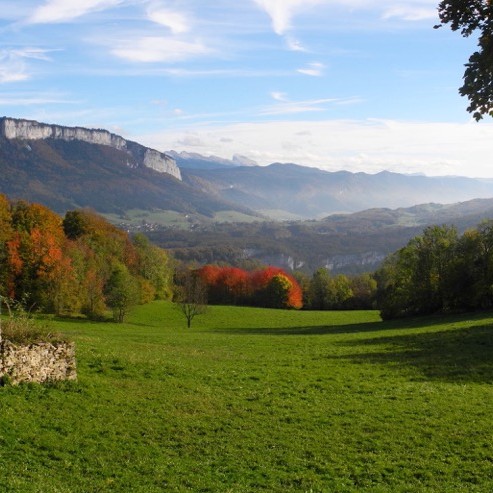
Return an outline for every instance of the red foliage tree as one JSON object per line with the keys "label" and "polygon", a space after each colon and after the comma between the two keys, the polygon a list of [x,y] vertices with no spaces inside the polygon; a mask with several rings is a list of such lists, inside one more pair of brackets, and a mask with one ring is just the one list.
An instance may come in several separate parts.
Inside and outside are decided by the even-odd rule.
{"label": "red foliage tree", "polygon": [[233,267],[223,267],[212,265],[207,265],[197,270],[198,275],[207,286],[210,303],[236,304],[245,304],[270,307],[297,308],[302,308],[302,290],[294,277],[286,273],[283,269],[275,267],[269,267],[249,273],[245,270]]}

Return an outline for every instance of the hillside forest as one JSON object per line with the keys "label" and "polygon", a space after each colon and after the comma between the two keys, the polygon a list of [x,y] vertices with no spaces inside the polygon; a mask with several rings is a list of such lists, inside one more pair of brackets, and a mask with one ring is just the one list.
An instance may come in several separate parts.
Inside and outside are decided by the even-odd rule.
{"label": "hillside forest", "polygon": [[43,205],[11,200],[0,194],[0,295],[5,299],[17,300],[28,307],[56,314],[83,314],[90,318],[102,318],[108,310],[112,310],[114,319],[121,322],[132,305],[147,303],[156,299],[173,299],[180,303],[194,301],[185,281],[191,277],[202,286],[206,296],[206,303],[280,308],[325,310],[379,308],[384,319],[442,312],[451,312],[483,309],[493,306],[493,221],[482,222],[478,227],[467,230],[460,236],[452,226],[431,226],[409,241],[407,245],[387,257],[376,272],[355,275],[331,274],[326,268],[318,268],[311,275],[301,272],[288,272],[278,267],[256,265],[249,269],[215,264],[201,265],[178,262],[166,251],[154,245],[142,234],[129,235],[90,210],[69,210],[63,218]]}
{"label": "hillside forest", "polygon": [[144,236],[138,235],[131,240],[128,235],[89,210],[68,211],[63,219],[45,206],[20,201],[12,202],[0,194],[0,269],[1,295],[10,299],[21,301],[28,307],[58,314],[84,314],[92,318],[102,317],[108,308],[113,310],[115,319],[121,321],[132,304],[145,303],[157,298],[169,298],[172,293],[173,262],[165,251],[152,245]]}

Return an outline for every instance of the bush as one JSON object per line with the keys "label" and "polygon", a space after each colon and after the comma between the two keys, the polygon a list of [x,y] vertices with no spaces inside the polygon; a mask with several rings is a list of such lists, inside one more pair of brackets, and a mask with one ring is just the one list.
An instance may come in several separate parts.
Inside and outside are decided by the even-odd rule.
{"label": "bush", "polygon": [[59,334],[51,332],[46,325],[41,325],[34,320],[30,311],[26,309],[23,303],[15,300],[7,299],[3,298],[3,303],[6,307],[8,312],[8,318],[0,321],[1,326],[0,337],[13,343],[26,345],[41,342],[58,342],[65,339]]}

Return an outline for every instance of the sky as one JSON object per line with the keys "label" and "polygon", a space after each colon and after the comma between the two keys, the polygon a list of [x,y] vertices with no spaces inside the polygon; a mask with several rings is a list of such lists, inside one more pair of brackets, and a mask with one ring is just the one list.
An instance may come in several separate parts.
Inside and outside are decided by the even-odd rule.
{"label": "sky", "polygon": [[374,173],[386,170],[402,173],[493,177],[493,120],[488,117],[478,124],[466,110],[468,101],[458,94],[466,61],[475,48],[475,37],[465,38],[445,27],[438,29],[437,0],[0,0],[0,115],[62,125],[103,128],[163,152],[173,150],[230,158],[241,155],[262,165],[278,162],[290,162],[332,171],[341,170]]}

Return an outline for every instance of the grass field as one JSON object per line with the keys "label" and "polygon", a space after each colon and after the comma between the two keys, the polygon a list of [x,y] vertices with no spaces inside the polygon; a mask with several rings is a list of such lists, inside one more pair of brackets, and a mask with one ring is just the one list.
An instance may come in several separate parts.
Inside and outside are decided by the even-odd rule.
{"label": "grass field", "polygon": [[126,211],[124,215],[112,213],[103,214],[104,217],[113,224],[120,225],[124,224],[128,227],[134,228],[139,227],[146,223],[149,224],[188,230],[192,224],[208,224],[216,222],[220,223],[225,222],[252,222],[263,221],[266,219],[259,216],[248,215],[240,212],[231,210],[221,211],[217,212],[213,218],[204,216],[197,214],[191,214],[179,213],[175,211],[159,210],[148,211],[144,210],[134,209]]}
{"label": "grass field", "polygon": [[325,492],[493,492],[493,313],[381,323],[376,312],[298,312],[210,306],[209,312],[195,319],[191,330],[186,330],[184,318],[167,303],[157,302],[138,309],[125,325],[58,320],[52,323],[77,342],[79,382],[46,386],[28,385],[0,388],[0,492],[15,492]]}

